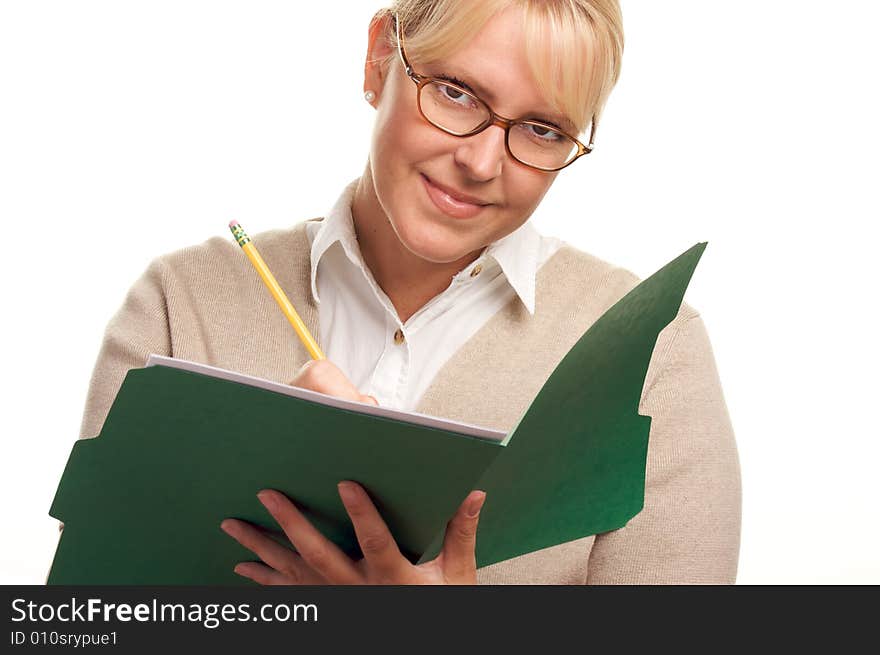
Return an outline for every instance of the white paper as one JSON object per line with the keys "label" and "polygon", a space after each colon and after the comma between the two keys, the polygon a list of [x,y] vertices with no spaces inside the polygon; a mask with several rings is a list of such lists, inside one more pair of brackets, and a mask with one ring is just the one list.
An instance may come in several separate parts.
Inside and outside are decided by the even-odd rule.
{"label": "white paper", "polygon": [[151,354],[145,366],[162,366],[184,370],[251,386],[314,402],[347,410],[449,431],[488,440],[501,442],[507,437],[506,433],[495,430],[412,412],[407,412],[344,399],[313,391],[190,361]]}

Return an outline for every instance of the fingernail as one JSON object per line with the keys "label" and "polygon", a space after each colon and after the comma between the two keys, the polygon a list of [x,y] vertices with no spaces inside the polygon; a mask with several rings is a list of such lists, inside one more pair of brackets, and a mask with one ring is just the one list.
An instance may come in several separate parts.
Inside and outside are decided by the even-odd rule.
{"label": "fingernail", "polygon": [[470,518],[474,518],[478,516],[484,503],[486,496],[485,492],[479,492],[479,495],[471,499],[466,510],[466,515]]}
{"label": "fingernail", "polygon": [[338,490],[341,498],[344,504],[351,504],[357,500],[357,493],[352,484],[345,482],[338,483]]}
{"label": "fingernail", "polygon": [[225,520],[221,522],[220,526],[221,530],[228,534],[231,534],[231,527],[232,525],[230,521],[226,520]]}
{"label": "fingernail", "polygon": [[263,505],[271,512],[275,510],[277,506],[277,500],[272,492],[268,490],[261,490],[257,495],[258,498]]}

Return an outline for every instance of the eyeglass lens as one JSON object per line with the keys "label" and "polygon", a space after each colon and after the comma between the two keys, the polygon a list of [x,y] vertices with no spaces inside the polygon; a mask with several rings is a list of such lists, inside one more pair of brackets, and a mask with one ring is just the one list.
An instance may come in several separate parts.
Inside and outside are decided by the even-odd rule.
{"label": "eyeglass lens", "polygon": [[[431,81],[422,86],[419,95],[420,108],[425,117],[438,128],[459,136],[470,134],[488,122],[491,117],[490,109],[476,97],[457,86],[437,81]],[[508,146],[512,155],[523,163],[545,169],[553,169],[563,166],[576,156],[578,150],[577,143],[566,135],[544,124],[525,121],[514,125],[509,129]]]}

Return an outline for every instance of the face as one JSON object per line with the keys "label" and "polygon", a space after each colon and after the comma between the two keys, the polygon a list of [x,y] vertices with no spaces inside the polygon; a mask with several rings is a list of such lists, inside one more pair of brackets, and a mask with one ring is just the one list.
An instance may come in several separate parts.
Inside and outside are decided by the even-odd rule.
{"label": "face", "polygon": [[[404,72],[399,56],[383,71],[368,66],[364,88],[375,90],[377,115],[371,146],[370,167],[376,199],[404,248],[422,259],[436,263],[458,261],[514,231],[530,217],[557,175],[525,167],[506,153],[504,129],[493,125],[476,135],[462,138],[447,134],[428,123],[418,110],[416,85]],[[526,59],[520,9],[513,8],[492,17],[472,41],[441,61],[413,63],[414,70],[421,75],[461,81],[502,116],[510,118],[529,117],[559,123],[559,117],[539,91]],[[378,42],[376,29],[371,32],[371,41]]]}

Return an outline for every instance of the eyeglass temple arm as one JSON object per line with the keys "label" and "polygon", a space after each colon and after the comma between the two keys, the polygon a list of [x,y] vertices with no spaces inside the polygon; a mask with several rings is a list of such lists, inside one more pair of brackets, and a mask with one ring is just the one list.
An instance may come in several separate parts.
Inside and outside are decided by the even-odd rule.
{"label": "eyeglass temple arm", "polygon": [[399,21],[396,14],[391,15],[395,25],[395,32],[397,44],[397,48],[405,69],[406,74],[411,78],[415,80],[420,77],[414,71],[405,54],[402,43],[402,35]]}
{"label": "eyeglass temple arm", "polygon": [[591,118],[590,134],[588,142],[585,146],[586,153],[590,153],[594,147],[594,142],[597,125],[597,119],[595,113]]}

